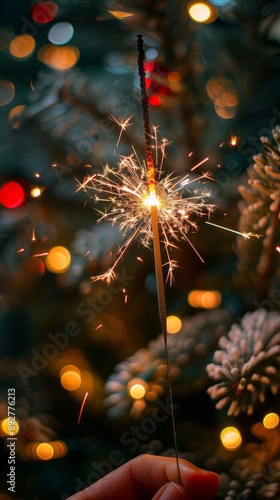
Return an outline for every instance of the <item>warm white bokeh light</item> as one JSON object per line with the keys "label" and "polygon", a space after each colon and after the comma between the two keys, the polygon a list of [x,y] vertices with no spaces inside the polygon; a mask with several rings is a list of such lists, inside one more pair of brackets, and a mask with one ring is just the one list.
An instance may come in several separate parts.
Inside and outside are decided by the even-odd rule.
{"label": "warm white bokeh light", "polygon": [[241,446],[242,440],[241,434],[237,428],[231,426],[223,429],[220,435],[220,438],[223,445],[227,450],[231,451],[235,451]]}

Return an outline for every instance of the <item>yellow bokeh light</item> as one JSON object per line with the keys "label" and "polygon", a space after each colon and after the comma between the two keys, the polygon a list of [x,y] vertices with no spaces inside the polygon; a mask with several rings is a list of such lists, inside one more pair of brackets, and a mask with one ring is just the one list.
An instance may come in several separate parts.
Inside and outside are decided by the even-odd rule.
{"label": "yellow bokeh light", "polygon": [[40,196],[42,192],[40,188],[38,187],[33,187],[30,192],[30,195],[34,198],[38,197]]}
{"label": "yellow bokeh light", "polygon": [[128,384],[127,389],[128,395],[133,399],[140,399],[144,397],[146,393],[147,388],[147,384],[141,379],[132,379]]}
{"label": "yellow bokeh light", "polygon": [[234,427],[227,427],[222,430],[222,431],[220,435],[220,438],[223,445],[227,450],[232,451],[236,451],[240,447],[242,442],[242,438],[240,433],[238,429]]}
{"label": "yellow bokeh light", "polygon": [[50,44],[48,44],[42,47],[41,47],[38,53],[38,59],[42,62],[49,66],[58,70],[67,70],[71,68],[76,64],[80,57],[80,53],[77,47],[69,45],[61,46],[57,46]]}
{"label": "yellow bokeh light", "polygon": [[19,431],[19,426],[18,422],[14,419],[13,419],[6,418],[1,421],[1,435],[13,436],[16,435]]}
{"label": "yellow bokeh light", "polygon": [[60,379],[62,387],[70,392],[79,388],[81,384],[81,375],[80,371],[76,366],[72,365],[66,365],[61,369],[60,374]]}
{"label": "yellow bokeh light", "polygon": [[182,326],[182,322],[180,318],[176,316],[172,315],[170,316],[168,316],[166,321],[167,325],[167,333],[171,334],[175,334],[179,332],[180,331]]}
{"label": "yellow bokeh light", "polygon": [[47,268],[50,272],[57,273],[62,273],[68,270],[70,266],[71,261],[71,257],[69,252],[65,247],[61,246],[57,246],[52,248],[49,252],[45,263]]}
{"label": "yellow bokeh light", "polygon": [[34,38],[30,35],[24,34],[25,35],[21,35],[14,37],[9,46],[9,51],[11,55],[19,59],[28,57],[32,54],[35,48],[35,42]]}
{"label": "yellow bokeh light", "polygon": [[210,23],[214,21],[217,17],[218,13],[216,8],[214,6],[207,2],[201,2],[191,1],[187,6],[188,11],[189,15],[193,21],[200,23]]}
{"label": "yellow bokeh light", "polygon": [[36,446],[35,452],[37,456],[38,457],[43,460],[49,460],[53,458],[54,454],[54,450],[51,444],[46,442],[42,442]]}
{"label": "yellow bokeh light", "polygon": [[278,425],[279,421],[279,416],[275,413],[270,413],[266,415],[265,416],[263,419],[263,424],[266,429],[270,429],[274,428]]}
{"label": "yellow bokeh light", "polygon": [[51,441],[47,442],[33,442],[29,443],[26,447],[26,453],[28,457],[34,460],[38,459],[44,460],[48,460],[56,458],[61,458],[67,454],[68,450],[66,444],[62,441]]}
{"label": "yellow bokeh light", "polygon": [[221,294],[219,291],[215,290],[192,290],[188,295],[187,300],[190,306],[196,308],[202,308],[206,309],[217,308],[221,303]]}

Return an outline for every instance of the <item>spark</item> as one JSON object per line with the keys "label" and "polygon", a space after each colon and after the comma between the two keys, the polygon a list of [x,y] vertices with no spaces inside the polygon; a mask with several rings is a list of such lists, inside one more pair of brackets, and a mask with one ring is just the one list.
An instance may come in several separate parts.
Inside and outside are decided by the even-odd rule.
{"label": "spark", "polygon": [[18,254],[24,252],[25,250],[23,247],[18,250],[17,251]]}
{"label": "spark", "polygon": [[44,253],[35,254],[31,257],[36,257],[47,256],[48,254],[48,252],[44,252]]}
{"label": "spark", "polygon": [[235,135],[231,134],[230,143],[231,146],[236,146],[238,142],[238,137]]}
{"label": "spark", "polygon": [[138,260],[141,262],[143,262],[143,259],[142,258],[138,256],[137,259]]}
{"label": "spark", "polygon": [[90,252],[90,250],[88,250],[83,256],[84,259]]}
{"label": "spark", "polygon": [[191,171],[195,170],[197,168],[210,159],[208,158],[210,157],[207,157],[204,159],[193,167],[192,166]]}
{"label": "spark", "polygon": [[280,254],[280,246],[277,246],[276,248],[277,252],[279,252]]}
{"label": "spark", "polygon": [[86,400],[88,396],[88,392],[86,392],[81,406],[78,419],[78,424],[80,424],[82,414],[86,401]]}
{"label": "spark", "polygon": [[31,239],[32,241],[36,241],[35,229],[33,227],[32,231],[32,235]]}
{"label": "spark", "polygon": [[118,147],[123,131],[127,131],[126,130],[127,127],[132,125],[132,123],[130,123],[132,116],[131,116],[127,118],[122,118],[118,119],[116,118],[112,115],[110,115],[109,118],[117,124],[120,128],[121,129],[119,135],[117,142],[116,147]]}
{"label": "spark", "polygon": [[239,232],[239,231],[216,224],[206,221],[206,224],[208,224],[224,230],[240,235],[246,239],[250,239],[250,237],[254,237],[259,238],[263,236],[263,235],[258,234],[250,232],[246,233]]}
{"label": "spark", "polygon": [[95,332],[96,331],[102,327],[104,325],[100,324],[95,328]]}
{"label": "spark", "polygon": [[162,242],[165,253],[168,268],[167,275],[171,285],[173,281],[173,271],[177,266],[177,262],[171,259],[171,249],[175,247],[171,240],[179,241],[183,239],[188,242],[202,261],[204,261],[192,244],[187,236],[188,230],[197,230],[197,219],[212,212],[214,206],[204,200],[211,195],[204,187],[190,191],[189,184],[202,178],[209,178],[208,174],[204,174],[188,183],[187,196],[183,197],[179,191],[185,187],[187,175],[181,179],[174,178],[171,174],[165,176],[161,168],[167,140],[163,139],[157,148],[159,153],[158,164],[154,166],[155,174],[155,180],[153,191],[148,176],[146,162],[140,160],[135,152],[127,156],[119,155],[119,161],[116,167],[112,168],[107,164],[103,166],[103,170],[100,174],[88,175],[77,185],[76,191],[83,190],[97,203],[106,205],[104,209],[98,209],[100,216],[99,221],[110,220],[113,225],[117,224],[124,237],[124,242],[120,247],[112,267],[105,273],[92,278],[93,281],[102,280],[109,281],[115,277],[115,269],[132,242],[138,237],[142,245],[147,248],[152,246],[153,239],[151,221],[151,207],[156,205],[158,212],[158,218]]}

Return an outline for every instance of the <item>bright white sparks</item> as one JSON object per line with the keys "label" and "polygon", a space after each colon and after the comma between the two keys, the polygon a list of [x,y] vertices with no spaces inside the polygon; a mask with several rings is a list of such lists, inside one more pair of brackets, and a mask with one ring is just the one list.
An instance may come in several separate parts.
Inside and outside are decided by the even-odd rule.
{"label": "bright white sparks", "polygon": [[[172,285],[173,277],[173,271],[177,266],[177,262],[171,259],[171,250],[174,246],[174,241],[186,240],[197,254],[202,261],[202,258],[186,236],[189,230],[197,230],[197,222],[200,217],[205,215],[209,216],[213,209],[213,205],[207,204],[204,200],[211,195],[204,187],[190,191],[190,184],[201,179],[210,179],[209,174],[205,173],[196,179],[186,182],[188,176],[184,176],[181,180],[175,179],[170,175],[164,176],[162,170],[162,164],[165,154],[166,138],[157,147],[161,156],[159,160],[159,168],[155,168],[157,181],[154,192],[150,193],[145,162],[141,163],[136,153],[126,156],[119,156],[119,162],[115,168],[105,165],[102,173],[86,176],[82,182],[78,182],[77,191],[82,189],[87,192],[96,203],[104,203],[104,210],[98,210],[100,214],[99,222],[105,220],[112,220],[112,225],[118,224],[125,240],[118,253],[114,264],[106,273],[92,278],[93,281],[104,279],[109,280],[115,277],[115,268],[134,239],[138,237],[144,247],[150,247],[152,243],[151,206],[157,205],[159,227],[162,241],[165,252],[168,269],[167,277]],[[186,198],[181,195],[182,189],[186,191]]]}

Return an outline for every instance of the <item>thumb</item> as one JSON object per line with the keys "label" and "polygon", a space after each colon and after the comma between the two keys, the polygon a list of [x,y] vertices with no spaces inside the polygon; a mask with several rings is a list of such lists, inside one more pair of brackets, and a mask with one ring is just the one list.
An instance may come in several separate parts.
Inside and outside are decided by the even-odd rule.
{"label": "thumb", "polygon": [[174,482],[170,482],[165,484],[160,488],[152,499],[153,500],[191,500],[190,496],[184,487]]}

